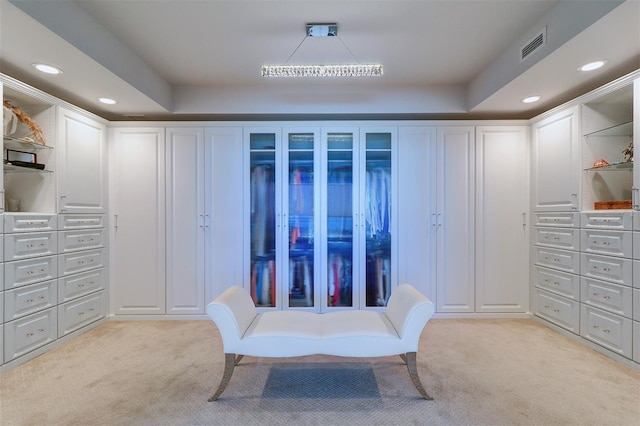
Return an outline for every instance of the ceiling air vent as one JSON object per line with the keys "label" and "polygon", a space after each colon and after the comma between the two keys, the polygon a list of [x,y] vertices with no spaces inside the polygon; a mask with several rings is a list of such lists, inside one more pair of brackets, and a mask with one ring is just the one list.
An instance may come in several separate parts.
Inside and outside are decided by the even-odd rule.
{"label": "ceiling air vent", "polygon": [[546,27],[538,32],[530,41],[521,48],[521,52],[520,61],[524,61],[527,57],[546,44]]}

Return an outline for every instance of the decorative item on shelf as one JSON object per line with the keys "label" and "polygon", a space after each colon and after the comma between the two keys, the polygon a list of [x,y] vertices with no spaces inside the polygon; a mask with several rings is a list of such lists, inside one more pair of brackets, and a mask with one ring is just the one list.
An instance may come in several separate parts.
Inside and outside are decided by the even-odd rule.
{"label": "decorative item on shelf", "polygon": [[37,163],[37,155],[34,153],[19,151],[10,149],[6,149],[6,163],[14,166],[32,168],[30,169],[44,170],[45,164]]}
{"label": "decorative item on shelf", "polygon": [[633,162],[634,147],[633,142],[634,141],[631,141],[628,147],[624,150],[622,152],[625,157],[625,162]]}
{"label": "decorative item on shelf", "polygon": [[594,203],[594,210],[630,209],[632,208],[632,200],[615,200],[613,201],[598,201]]}
{"label": "decorative item on shelf", "polygon": [[598,168],[605,167],[610,165],[607,161],[603,159],[599,159],[593,164],[593,168]]}
{"label": "decorative item on shelf", "polygon": [[9,101],[5,100],[3,103],[3,135],[8,136],[17,135],[20,130],[21,125],[26,126],[28,135],[18,136],[21,139],[27,142],[38,143],[46,145],[42,130],[38,124],[21,108],[11,104]]}

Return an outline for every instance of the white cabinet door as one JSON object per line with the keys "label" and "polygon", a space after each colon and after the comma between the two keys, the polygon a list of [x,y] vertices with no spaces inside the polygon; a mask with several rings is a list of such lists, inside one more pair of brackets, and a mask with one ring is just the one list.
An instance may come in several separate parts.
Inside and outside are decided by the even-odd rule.
{"label": "white cabinet door", "polygon": [[56,148],[58,165],[57,169],[59,202],[58,211],[62,213],[102,213],[106,211],[106,127],[101,123],[74,112],[59,107],[58,122],[58,137]]}
{"label": "white cabinet door", "polygon": [[166,216],[167,229],[166,238],[166,252],[167,314],[204,314],[204,260],[205,208],[204,204],[205,192],[204,187],[205,183],[204,174],[205,165],[204,144],[204,128],[167,128],[166,133],[166,201],[167,205]]}
{"label": "white cabinet door", "polygon": [[573,211],[578,209],[578,200],[580,169],[579,163],[580,159],[579,147],[580,143],[579,124],[579,106],[575,106],[546,118],[532,125],[532,187],[533,197],[532,206],[534,211]]}
{"label": "white cabinet door", "polygon": [[400,127],[399,131],[398,168],[399,172],[398,197],[399,228],[398,233],[398,284],[409,283],[436,303],[436,213],[436,131],[435,127],[419,126],[421,127]]}
{"label": "white cabinet door", "polygon": [[244,285],[243,276],[243,227],[243,179],[244,175],[243,162],[242,127],[216,127],[205,129],[205,137],[206,141],[205,150],[207,160],[205,189],[206,197],[205,228],[209,227],[209,231],[205,233],[205,301],[208,302],[228,288],[234,285]]}
{"label": "white cabinet door", "polygon": [[528,229],[526,225],[526,215],[528,211],[527,164],[527,127],[481,126],[476,129],[476,224],[475,228],[476,242],[476,263],[475,267],[476,287],[476,312],[528,312]]}
{"label": "white cabinet door", "polygon": [[474,128],[470,126],[462,127],[443,127],[437,130],[437,179],[437,198],[435,216],[437,239],[436,251],[437,255],[437,312],[474,312],[475,303],[474,260]]}
{"label": "white cabinet door", "polygon": [[111,207],[113,218],[111,277],[111,284],[113,291],[113,309],[115,314],[165,314],[165,308],[165,155],[165,133],[163,128],[113,128],[111,163]]}

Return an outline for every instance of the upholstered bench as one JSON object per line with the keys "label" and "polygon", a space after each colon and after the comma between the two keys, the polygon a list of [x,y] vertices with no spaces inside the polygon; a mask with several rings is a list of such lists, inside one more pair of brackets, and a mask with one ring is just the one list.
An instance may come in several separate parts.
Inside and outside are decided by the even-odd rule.
{"label": "upholstered bench", "polygon": [[400,355],[406,364],[413,383],[422,397],[431,400],[420,381],[417,370],[416,359],[420,335],[435,309],[432,302],[407,283],[394,288],[384,312],[361,310],[349,310],[326,313],[316,313],[300,311],[271,311],[258,313],[250,296],[243,288],[236,286],[230,288],[207,305],[207,314],[215,323],[221,335],[225,357],[225,366],[221,383],[209,401],[214,401],[220,396],[229,382],[235,367],[243,356],[270,357],[293,357],[320,354],[347,357],[376,357]]}

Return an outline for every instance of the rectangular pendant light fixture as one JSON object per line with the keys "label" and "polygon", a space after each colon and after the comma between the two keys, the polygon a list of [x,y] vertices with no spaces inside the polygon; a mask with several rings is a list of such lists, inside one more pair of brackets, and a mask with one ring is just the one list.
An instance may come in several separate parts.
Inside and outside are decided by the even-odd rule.
{"label": "rectangular pendant light fixture", "polygon": [[353,64],[351,65],[266,65],[262,67],[262,77],[349,77],[372,76],[382,76],[383,72],[382,64]]}
{"label": "rectangular pendant light fixture", "polygon": [[262,66],[262,77],[359,77],[382,76],[383,69],[381,64],[358,64],[316,65],[289,65],[288,63],[308,37],[337,37],[348,52],[349,52],[356,62],[358,62],[352,52],[344,43],[338,35],[338,26],[335,22],[328,24],[306,24],[306,36],[283,65],[266,65]]}

